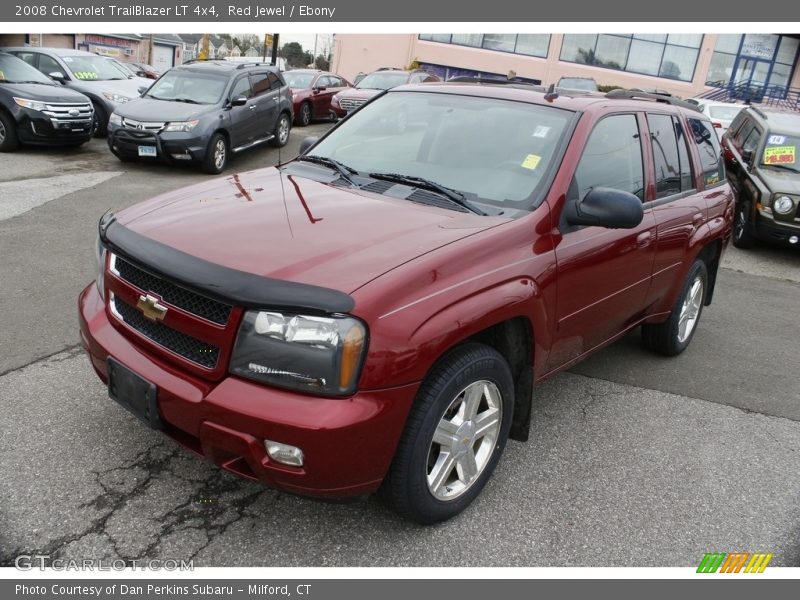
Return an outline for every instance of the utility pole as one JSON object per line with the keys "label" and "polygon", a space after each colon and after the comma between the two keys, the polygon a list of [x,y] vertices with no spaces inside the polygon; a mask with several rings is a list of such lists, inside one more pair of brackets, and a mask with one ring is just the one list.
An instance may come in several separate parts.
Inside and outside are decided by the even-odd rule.
{"label": "utility pole", "polygon": [[154,56],[153,58],[154,50],[154,34],[150,32],[149,37],[148,60],[148,64],[154,65]]}
{"label": "utility pole", "polygon": [[201,46],[199,54],[197,57],[200,60],[207,60],[209,55],[209,34],[205,33],[202,37]]}
{"label": "utility pole", "polygon": [[272,51],[272,56],[271,58],[273,65],[278,66],[278,56],[279,34],[274,32],[273,36]]}

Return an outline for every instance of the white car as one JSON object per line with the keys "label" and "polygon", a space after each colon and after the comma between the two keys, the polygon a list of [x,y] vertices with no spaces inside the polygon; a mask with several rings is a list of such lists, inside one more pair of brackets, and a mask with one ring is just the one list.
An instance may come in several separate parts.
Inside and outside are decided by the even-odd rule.
{"label": "white car", "polygon": [[738,103],[714,101],[707,100],[703,98],[695,98],[687,100],[697,105],[698,109],[708,116],[709,116],[720,140],[727,130],[733,120],[737,115],[746,105],[742,103]]}

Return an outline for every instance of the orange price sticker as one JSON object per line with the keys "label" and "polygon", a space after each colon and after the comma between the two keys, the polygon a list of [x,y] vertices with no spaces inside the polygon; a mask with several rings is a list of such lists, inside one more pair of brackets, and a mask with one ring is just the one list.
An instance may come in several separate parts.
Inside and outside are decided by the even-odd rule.
{"label": "orange price sticker", "polygon": [[796,159],[796,146],[782,146],[778,147],[769,147],[764,150],[764,164],[794,164]]}

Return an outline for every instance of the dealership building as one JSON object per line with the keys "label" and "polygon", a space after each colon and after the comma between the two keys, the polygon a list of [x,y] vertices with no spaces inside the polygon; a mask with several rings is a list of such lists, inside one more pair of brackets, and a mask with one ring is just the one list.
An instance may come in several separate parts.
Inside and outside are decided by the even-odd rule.
{"label": "dealership building", "polygon": [[351,80],[359,73],[366,73],[382,67],[406,67],[415,63],[445,79],[455,76],[514,77],[550,84],[563,76],[592,77],[601,85],[664,90],[682,97],[691,97],[715,87],[747,87],[769,89],[772,95],[781,95],[800,88],[800,71],[797,67],[800,48],[800,35],[775,34],[443,34],[337,34],[334,38],[333,70]]}

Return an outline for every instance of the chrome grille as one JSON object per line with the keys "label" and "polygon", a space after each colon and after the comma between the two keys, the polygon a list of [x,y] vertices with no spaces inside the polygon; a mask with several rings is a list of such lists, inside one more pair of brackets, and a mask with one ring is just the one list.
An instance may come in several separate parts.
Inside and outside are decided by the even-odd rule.
{"label": "chrome grille", "polygon": [[161,131],[165,127],[165,122],[151,122],[141,121],[124,117],[122,119],[122,125],[127,128],[135,129],[139,130],[157,132]]}
{"label": "chrome grille", "polygon": [[216,368],[219,356],[219,348],[184,333],[175,330],[161,323],[148,320],[141,312],[112,293],[110,300],[111,309],[116,317],[147,338],[159,345],[190,361],[209,369]]}
{"label": "chrome grille", "polygon": [[93,108],[91,103],[80,102],[78,103],[53,103],[47,102],[43,113],[49,117],[54,124],[78,122],[85,122],[91,120],[93,116]]}
{"label": "chrome grille", "polygon": [[340,107],[348,112],[354,110],[364,104],[368,100],[362,99],[340,99]]}
{"label": "chrome grille", "polygon": [[231,306],[196,293],[152,274],[127,261],[113,254],[111,260],[111,269],[114,274],[143,292],[151,292],[156,294],[165,302],[209,321],[222,325],[227,323],[232,310]]}

